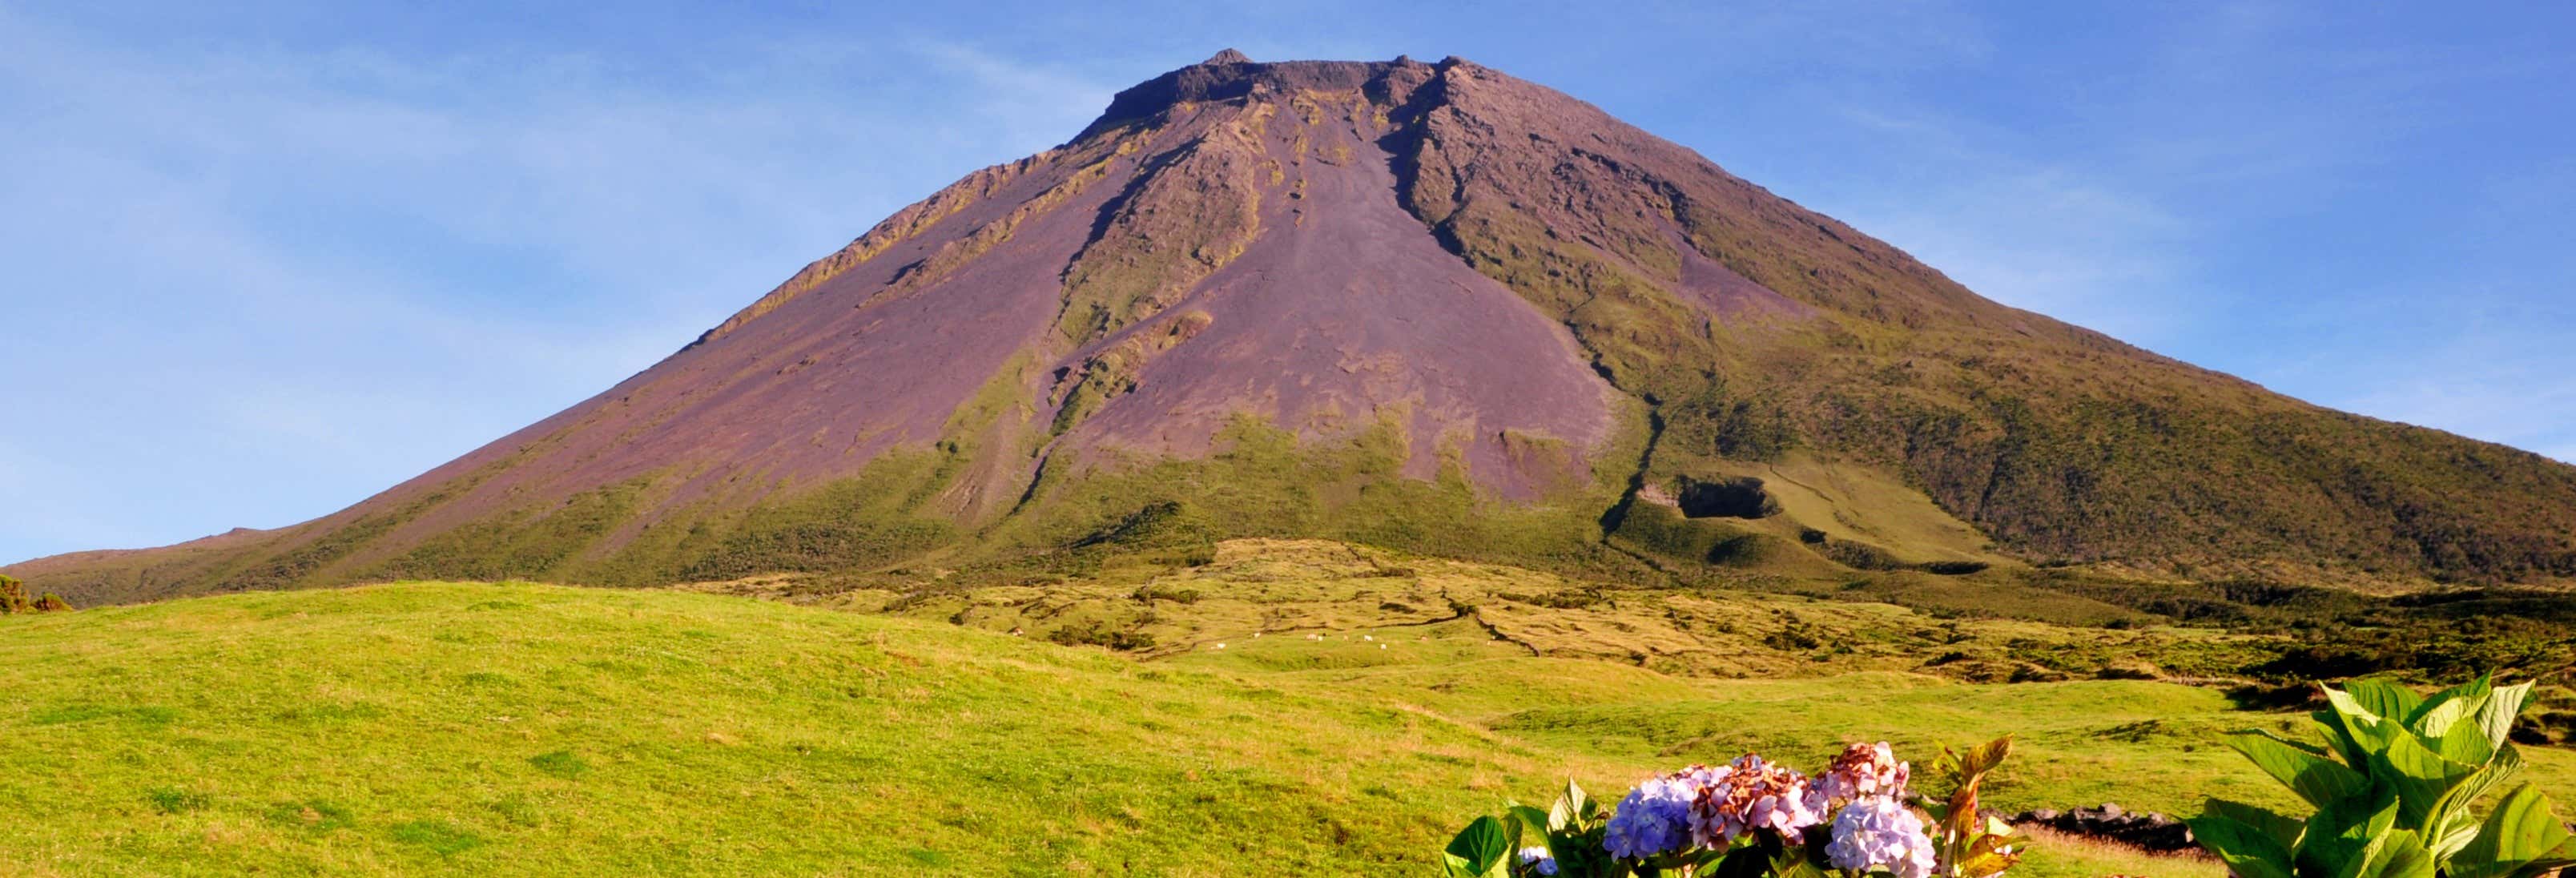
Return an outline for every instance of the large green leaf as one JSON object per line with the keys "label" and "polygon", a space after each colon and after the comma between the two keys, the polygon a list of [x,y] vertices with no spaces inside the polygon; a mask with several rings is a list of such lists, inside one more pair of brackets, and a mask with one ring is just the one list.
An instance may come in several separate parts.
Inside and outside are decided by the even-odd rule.
{"label": "large green leaf", "polygon": [[2349,876],[2368,861],[2372,843],[2394,831],[2399,807],[2395,790],[2387,785],[2374,784],[2367,795],[2345,798],[2324,805],[2308,819],[2301,843],[2294,853],[2300,875]]}
{"label": "large green leaf", "polygon": [[2437,878],[2436,861],[2415,833],[2398,829],[2372,841],[2367,860],[2352,878]]}
{"label": "large green leaf", "polygon": [[2492,695],[2453,698],[2427,710],[2411,728],[2434,751],[2454,761],[2472,764],[2482,763],[2493,753],[2495,745],[2488,740],[2478,716],[2491,703]]}
{"label": "large green leaf", "polygon": [[2426,698],[2410,712],[2395,714],[2383,714],[2413,727],[2435,708],[2454,701],[2483,699],[2492,691],[2489,678],[2482,676],[2459,685],[2437,692]]}
{"label": "large green leaf", "polygon": [[2371,764],[2371,755],[2384,748],[2393,736],[2405,733],[2402,724],[2370,710],[2350,694],[2329,688],[2325,690],[2331,710],[2319,713],[2319,721],[2333,733],[2342,736],[2342,751],[2348,763],[2358,769]]}
{"label": "large green leaf", "polygon": [[2205,811],[2207,815],[2227,819],[2259,831],[2273,840],[2284,850],[2295,848],[2305,829],[2304,821],[2256,806],[2222,799],[2211,798],[2206,802]]}
{"label": "large green leaf", "polygon": [[2548,857],[2570,842],[2570,834],[2552,813],[2548,799],[2534,787],[2526,784],[2506,796],[2488,816],[2474,840],[2450,859],[2448,872],[2455,878],[2507,878],[2531,862]]}
{"label": "large green leaf", "polygon": [[1523,847],[1529,843],[1525,840],[1532,835],[1542,836],[1563,828],[1563,823],[1556,821],[1553,811],[1544,811],[1532,806],[1514,803],[1506,806],[1505,811],[1518,825]]}
{"label": "large green leaf", "polygon": [[2401,823],[2410,827],[2425,827],[2433,818],[2436,806],[2454,789],[2480,770],[2481,766],[2449,760],[2434,752],[2410,731],[2400,730],[2387,746],[2381,749],[2377,757],[2377,774],[2394,787],[2399,797]]}
{"label": "large green leaf", "polygon": [[2438,859],[2448,859],[2468,844],[2479,833],[2480,825],[2473,809],[2474,805],[2515,776],[2525,765],[2519,749],[2507,743],[2478,771],[2446,793],[2436,804],[2425,826],[2426,843]]}
{"label": "large green leaf", "polygon": [[1569,779],[1560,798],[1566,809],[1569,824],[1586,822],[1598,816],[1599,806],[1577,783]]}
{"label": "large green leaf", "polygon": [[2371,761],[2371,752],[2349,729],[2343,716],[2334,710],[2317,710],[2310,714],[2335,754],[2341,757],[2348,766],[2368,766]]}
{"label": "large green leaf", "polygon": [[1490,816],[1482,816],[1472,822],[1451,841],[1443,853],[1451,878],[1496,878],[1507,875],[1508,861],[1511,854],[1510,839],[1502,822]]}
{"label": "large green leaf", "polygon": [[2322,808],[2333,802],[2361,794],[2369,787],[2369,778],[2353,768],[2337,762],[2324,754],[2260,731],[2248,731],[2228,735],[2227,744],[2313,805]]}
{"label": "large green leaf", "polygon": [[2513,872],[2511,878],[2538,878],[2562,875],[2559,870],[2576,866],[2576,841],[2570,841],[2540,858],[2525,864]]}
{"label": "large green leaf", "polygon": [[2205,849],[2225,862],[2232,872],[2244,878],[2295,878],[2295,867],[2290,848],[2276,840],[2270,832],[2232,818],[2212,813],[2185,820],[2196,841]]}
{"label": "large green leaf", "polygon": [[2409,719],[2415,715],[2424,702],[2414,691],[2400,684],[2385,680],[2366,679],[2347,682],[2344,690],[2361,706],[2377,717]]}
{"label": "large green leaf", "polygon": [[2527,706],[2536,681],[2527,681],[2520,684],[2496,689],[2478,718],[2493,747],[2500,749],[2504,747],[2515,722]]}

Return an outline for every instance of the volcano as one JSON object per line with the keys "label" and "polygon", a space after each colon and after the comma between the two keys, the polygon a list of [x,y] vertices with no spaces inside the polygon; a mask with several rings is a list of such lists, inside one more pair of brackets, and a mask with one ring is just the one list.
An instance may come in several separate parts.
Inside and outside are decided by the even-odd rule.
{"label": "volcano", "polygon": [[1891,246],[1790,202],[1578,100],[1464,60],[1256,63],[1231,50],[1120,92],[1099,119],[1062,147],[970,174],[810,265],[660,363],[577,405],[331,516],[272,531],[241,531],[157,550],[79,553],[21,563],[7,572],[84,603],[415,577],[506,578],[637,585],[789,573],[862,576],[1047,569],[1088,557],[1186,556],[1225,536],[1315,536],[1620,575],[1833,577],[1855,571],[2105,566],[2160,576],[2524,580],[2576,575],[2576,468],[2513,449],[2316,407],[1977,295]]}

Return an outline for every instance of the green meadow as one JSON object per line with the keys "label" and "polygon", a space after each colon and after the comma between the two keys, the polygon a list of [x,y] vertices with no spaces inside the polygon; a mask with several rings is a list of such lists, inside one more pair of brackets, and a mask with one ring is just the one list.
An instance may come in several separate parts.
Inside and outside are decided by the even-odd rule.
{"label": "green meadow", "polygon": [[[1978,683],[1940,669],[2008,661],[2012,643],[2093,649],[2106,665],[2139,661],[2120,647],[2193,655],[2229,648],[2200,632],[2115,631],[1936,621],[1893,606],[1780,597],[1663,596],[1743,619],[1731,634],[1634,595],[1561,609],[1523,572],[1466,565],[1402,569],[1338,544],[1236,544],[1202,568],[1070,582],[1036,593],[978,590],[903,599],[857,591],[782,600],[702,592],[434,582],[224,596],[1,619],[0,873],[38,875],[424,874],[1433,874],[1436,851],[1458,825],[1511,799],[1544,800],[1568,777],[1611,799],[1643,775],[1756,750],[1813,764],[1849,741],[1888,739],[1913,760],[2010,732],[2020,742],[1988,799],[2003,809],[2119,802],[2132,810],[2192,814],[2204,794],[2283,804],[2282,793],[2215,743],[2223,730],[2302,727],[2302,717],[2240,710],[2216,689],[2140,678]],[[2216,866],[2060,840],[2040,847],[2016,876],[2221,875]],[[2535,746],[2533,775],[2560,801],[2576,800],[2576,758]],[[1609,640],[1625,624],[1636,655],[1564,655],[1548,638]],[[1084,642],[1100,629],[1131,632],[1122,652]]]}

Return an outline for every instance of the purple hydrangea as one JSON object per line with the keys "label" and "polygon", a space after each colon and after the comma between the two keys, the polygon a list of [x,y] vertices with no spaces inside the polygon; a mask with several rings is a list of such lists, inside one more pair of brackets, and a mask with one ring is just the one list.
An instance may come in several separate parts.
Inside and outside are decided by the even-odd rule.
{"label": "purple hydrangea", "polygon": [[1620,802],[1606,828],[1604,848],[1615,857],[1639,859],[1680,850],[1688,846],[1692,805],[1700,790],[1721,780],[1730,769],[1695,766],[1680,772],[1643,781]]}
{"label": "purple hydrangea", "polygon": [[1528,871],[1541,876],[1556,876],[1559,871],[1557,863],[1550,849],[1543,846],[1529,846],[1521,849],[1518,855],[1522,866]]}
{"label": "purple hydrangea", "polygon": [[1898,878],[1928,878],[1935,865],[1933,845],[1919,816],[1891,797],[1874,796],[1855,800],[1843,808],[1832,824],[1830,842],[1824,850],[1830,863],[1836,868],[1856,872],[1882,866]]}

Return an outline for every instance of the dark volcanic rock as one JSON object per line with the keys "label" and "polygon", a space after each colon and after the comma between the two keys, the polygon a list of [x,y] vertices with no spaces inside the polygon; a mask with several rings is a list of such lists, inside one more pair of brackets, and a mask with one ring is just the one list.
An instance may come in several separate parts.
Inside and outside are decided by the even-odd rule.
{"label": "dark volcanic rock", "polygon": [[1752,477],[1739,477],[1705,480],[1682,477],[1675,495],[1677,505],[1687,518],[1726,517],[1749,519],[1758,519],[1779,513],[1779,503],[1765,491],[1763,480]]}
{"label": "dark volcanic rock", "polygon": [[2183,821],[2158,813],[2130,814],[2115,803],[2105,803],[2097,808],[2076,808],[2062,813],[2053,809],[2039,809],[2005,818],[2011,824],[2043,826],[2059,832],[2116,842],[2152,852],[2167,853],[2199,849],[2189,828]]}

